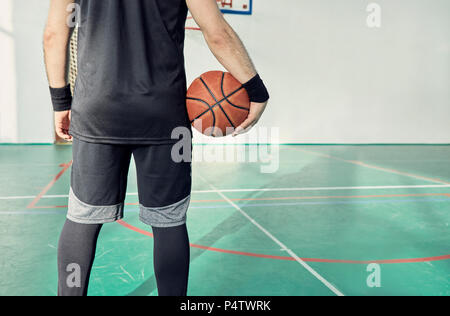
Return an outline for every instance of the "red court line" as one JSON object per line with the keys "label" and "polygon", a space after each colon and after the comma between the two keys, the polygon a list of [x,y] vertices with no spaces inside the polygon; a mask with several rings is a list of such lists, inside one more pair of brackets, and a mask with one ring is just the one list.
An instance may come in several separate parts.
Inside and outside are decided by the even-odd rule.
{"label": "red court line", "polygon": [[[356,264],[370,264],[374,263],[381,264],[391,264],[412,263],[416,263],[437,261],[448,260],[450,259],[450,255],[440,256],[423,258],[403,259],[381,260],[366,261],[344,260],[327,259],[307,258],[300,258],[306,262],[329,263]],[[197,248],[206,250],[216,252],[239,255],[245,256],[279,260],[292,261],[296,261],[294,258],[285,256],[277,256],[254,253],[237,251],[217,248],[194,244],[190,243],[192,248]],[[148,236],[153,238],[153,234],[149,232],[136,227],[122,220],[116,222],[126,228],[139,233],[143,235]]]}
{"label": "red court line", "polygon": [[[416,194],[399,194],[377,195],[371,195],[349,196],[305,196],[283,197],[259,198],[246,198],[240,199],[238,198],[229,200],[234,201],[266,201],[287,200],[299,200],[322,199],[354,199],[375,198],[398,197],[416,197],[439,196],[446,196],[450,197],[450,194],[444,193],[425,193],[421,194],[420,193]],[[194,200],[191,202],[198,203],[223,202],[227,201],[217,199],[219,200]]]}
{"label": "red court line", "polygon": [[40,200],[53,186],[59,179],[71,166],[73,162],[73,161],[68,162],[70,163],[61,164],[60,167],[64,167],[63,168],[47,185],[35,198],[27,207],[28,208],[35,208],[36,205]]}
{"label": "red court line", "polygon": [[[301,258],[304,262],[334,263],[359,264],[372,264],[370,263],[387,264],[414,263],[448,260],[450,259],[450,255],[446,255],[442,256],[430,257],[424,258],[402,259],[377,260],[369,261],[342,260],[330,259],[306,258]],[[289,261],[295,261],[295,259],[291,257],[281,256],[277,256],[254,253],[237,251],[218,248],[194,244],[190,243],[191,247],[211,251],[245,256]],[[39,201],[53,186],[60,178],[72,165],[73,160],[68,163],[59,165],[63,168],[37,196],[29,205],[27,208],[41,209],[44,208],[63,208],[68,206],[49,206],[51,207],[42,206],[36,207],[36,205]],[[147,231],[138,228],[129,224],[122,220],[116,222],[124,227],[141,234],[153,238],[153,234]],[[375,197],[387,197],[378,195],[380,196],[356,196],[338,197],[340,198],[353,198],[360,197],[358,198]],[[450,194],[426,194],[429,195],[441,195],[450,196]],[[389,195],[392,196],[418,196],[416,195]],[[299,198],[309,198],[307,197],[296,197]],[[318,197],[308,197],[311,198],[320,198]],[[322,198],[331,198],[329,197],[319,197]],[[244,201],[249,199],[240,199]],[[279,199],[277,198],[269,198],[272,199]],[[336,197],[330,197],[333,198],[338,198]]]}
{"label": "red court line", "polygon": [[54,209],[61,208],[63,209],[68,208],[68,205],[62,205],[60,206],[56,205],[54,206],[35,206],[31,208],[36,209]]}
{"label": "red court line", "polygon": [[129,229],[139,233],[143,235],[145,235],[153,238],[153,234],[149,232],[138,228],[133,226],[122,220],[118,220],[117,223]]}

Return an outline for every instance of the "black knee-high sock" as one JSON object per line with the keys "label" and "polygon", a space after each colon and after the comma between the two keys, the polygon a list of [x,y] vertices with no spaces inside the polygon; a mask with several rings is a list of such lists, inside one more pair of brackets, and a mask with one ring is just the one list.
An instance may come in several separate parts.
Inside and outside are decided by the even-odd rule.
{"label": "black knee-high sock", "polygon": [[58,247],[58,296],[86,296],[88,291],[89,279],[95,256],[96,246],[98,238],[102,225],[92,224],[80,224],[67,220],[62,231]]}
{"label": "black knee-high sock", "polygon": [[167,228],[159,228],[153,227],[154,239],[154,267],[157,283],[159,296],[186,296],[188,283],[190,256],[190,250],[188,234],[186,225]]}

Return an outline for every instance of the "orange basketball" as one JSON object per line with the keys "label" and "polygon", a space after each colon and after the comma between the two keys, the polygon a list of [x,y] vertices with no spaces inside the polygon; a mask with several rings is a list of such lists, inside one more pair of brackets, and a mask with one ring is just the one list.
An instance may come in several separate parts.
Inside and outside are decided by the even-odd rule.
{"label": "orange basketball", "polygon": [[242,84],[229,73],[225,73],[220,71],[211,71],[202,75],[193,82],[187,92],[187,108],[189,117],[192,125],[200,132],[208,136],[219,137],[228,135],[232,133],[234,129],[241,125],[245,121],[249,114],[250,104],[249,97]]}

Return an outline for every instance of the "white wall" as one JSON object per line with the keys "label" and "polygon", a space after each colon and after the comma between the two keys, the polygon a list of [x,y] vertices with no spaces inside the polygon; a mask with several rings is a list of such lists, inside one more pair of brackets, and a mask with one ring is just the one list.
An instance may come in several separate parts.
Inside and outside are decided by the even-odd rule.
{"label": "white wall", "polygon": [[15,53],[15,44],[13,34],[12,0],[10,1],[0,1],[0,41],[1,45],[0,54],[0,67],[1,71],[0,94],[0,141],[5,142],[18,142],[18,128],[16,100],[16,96]]}
{"label": "white wall", "polygon": [[52,110],[49,101],[49,95],[45,72],[43,65],[42,37],[49,1],[35,0],[0,0],[0,67],[0,142],[39,143],[50,143],[54,141]]}
{"label": "white wall", "polygon": [[[450,2],[446,0],[378,0],[382,10],[382,29],[368,29],[366,6],[373,1],[353,0],[254,0],[254,16],[228,16],[227,18],[239,33],[249,50],[272,95],[271,103],[260,125],[280,128],[280,143],[450,143],[450,67],[449,63],[450,15]],[[53,142],[52,116],[43,64],[41,40],[49,1],[35,0],[0,0],[0,142]],[[187,31],[186,56],[189,82],[204,71],[221,68],[206,47],[200,32]],[[197,142],[211,141],[197,138]]]}
{"label": "white wall", "polygon": [[[376,1],[382,8],[382,29],[367,28],[367,5],[373,1],[353,0],[254,0],[254,16],[229,16],[228,19],[247,45],[253,59],[272,94],[270,106],[261,122],[266,127],[280,127],[280,142],[287,143],[450,143],[450,55],[450,0],[384,0]],[[221,69],[205,46],[199,32],[189,31],[186,54],[190,81],[208,69]]]}

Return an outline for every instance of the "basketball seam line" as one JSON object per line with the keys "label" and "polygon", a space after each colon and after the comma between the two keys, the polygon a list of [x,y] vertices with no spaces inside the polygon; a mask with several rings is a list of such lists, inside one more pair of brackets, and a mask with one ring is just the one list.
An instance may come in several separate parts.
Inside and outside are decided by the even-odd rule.
{"label": "basketball seam line", "polygon": [[[218,106],[219,106],[221,110],[226,117],[230,124],[231,124],[234,130],[236,128],[235,125],[229,117],[226,112],[223,108],[221,104],[224,101],[222,99],[222,102],[220,102]],[[225,73],[222,73],[222,77],[221,86],[222,91],[223,91],[223,87],[225,75]],[[210,93],[216,101],[217,102],[216,98],[215,97],[212,92],[213,91],[209,91]],[[226,100],[226,96],[224,94],[224,96]],[[206,84],[205,82],[204,84]]]}
{"label": "basketball seam line", "polygon": [[[216,106],[224,101],[226,100],[224,99],[223,99],[217,103],[213,105],[212,106],[208,104],[208,103],[203,100],[197,98],[187,97],[188,100],[200,101],[206,104],[212,109],[216,107]],[[237,93],[238,92],[242,89],[244,88],[242,87],[238,89],[231,93],[228,97],[230,97]],[[205,114],[210,110],[206,110],[206,111],[202,113],[191,122],[191,123]],[[244,110],[248,111],[250,110],[246,109]]]}
{"label": "basketball seam line", "polygon": [[[236,129],[236,127],[235,125],[229,117],[226,112],[223,108],[220,102],[219,106],[222,111],[230,123],[233,129]],[[223,88],[225,76],[225,74],[223,71],[222,75],[221,84],[221,89],[222,93],[226,100],[226,97],[223,92]],[[229,103],[231,104],[230,101]],[[228,100],[227,101],[228,103]]]}
{"label": "basketball seam line", "polygon": [[[212,112],[214,121],[213,122],[215,126],[215,116],[213,110],[213,109],[219,105],[224,101],[227,101],[231,105],[239,109],[244,110],[248,112],[249,110],[250,109],[241,108],[232,104],[231,103],[227,98],[228,98],[234,95],[244,88],[240,86],[240,88],[234,91],[227,96],[223,99],[219,101],[215,104],[211,106],[211,105],[201,99],[189,97],[186,98],[189,100],[198,101],[203,103],[207,105],[209,109],[205,111],[199,115],[190,122],[191,124],[193,123],[204,115],[210,111]],[[215,96],[214,99],[216,101]]]}
{"label": "basketball seam line", "polygon": [[205,101],[201,99],[189,97],[187,99],[192,101],[196,101],[204,103],[209,109],[203,112],[198,116],[195,118],[190,122],[191,124],[193,123],[201,117],[206,114],[213,109],[216,105],[215,106],[211,106]]}
{"label": "basketball seam line", "polygon": [[[231,96],[226,96],[224,90],[224,85],[225,73],[222,74],[221,91],[222,92],[224,99],[223,98],[222,102],[225,100],[232,106],[239,109],[244,110],[248,112],[249,110],[249,109],[239,106],[238,106],[234,104],[228,99]],[[243,90],[243,86],[238,90],[239,92],[242,88]]]}
{"label": "basketball seam line", "polygon": [[[218,101],[216,97],[209,87],[207,85],[203,79],[203,78],[200,77],[200,79],[202,83],[208,91],[209,93],[213,98],[215,102],[219,102]],[[222,101],[218,103],[218,106],[221,110],[229,122],[232,126],[234,129],[235,127],[235,126],[228,116],[224,110],[221,105],[221,102],[223,102],[223,99]],[[214,113],[214,112],[213,108],[211,111]],[[223,84],[223,81],[222,80],[221,85]],[[223,80],[223,78],[221,79]]]}
{"label": "basketball seam line", "polygon": [[[202,100],[199,101],[201,101],[207,105],[209,109],[200,116],[202,116],[210,111],[213,117],[213,123],[211,127],[212,127],[211,135],[210,135],[211,137],[214,133],[216,122],[216,117],[212,107],[206,102]],[[200,79],[202,82],[204,81],[200,78]],[[213,99],[217,102],[217,100]]]}

